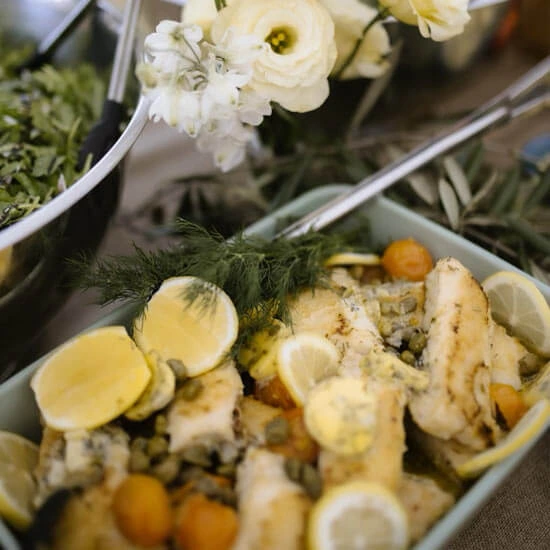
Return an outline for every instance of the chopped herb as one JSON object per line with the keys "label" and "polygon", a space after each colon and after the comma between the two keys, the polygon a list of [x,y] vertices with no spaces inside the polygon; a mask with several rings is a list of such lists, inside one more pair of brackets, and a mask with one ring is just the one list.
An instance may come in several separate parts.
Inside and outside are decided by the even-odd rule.
{"label": "chopped herb", "polygon": [[3,47],[3,57],[0,61],[0,228],[7,226],[40,207],[72,184],[89,168],[89,162],[81,170],[77,170],[77,164],[79,148],[92,125],[100,115],[106,85],[92,66],[83,64],[71,69],[58,69],[47,65],[33,72],[25,71],[19,77],[15,72],[15,67],[27,54],[26,48],[9,50],[7,56]]}

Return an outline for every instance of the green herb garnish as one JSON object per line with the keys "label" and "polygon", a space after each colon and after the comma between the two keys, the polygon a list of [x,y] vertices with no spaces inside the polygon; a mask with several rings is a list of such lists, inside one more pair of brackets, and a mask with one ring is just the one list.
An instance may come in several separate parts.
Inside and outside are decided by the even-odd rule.
{"label": "green herb garnish", "polygon": [[[327,234],[312,232],[293,239],[278,239],[271,241],[267,239],[240,234],[230,240],[225,240],[221,235],[210,233],[205,229],[188,221],[180,220],[177,225],[182,237],[181,243],[170,248],[149,252],[136,247],[134,255],[108,258],[101,260],[90,270],[87,260],[75,262],[78,285],[83,289],[96,288],[99,292],[99,303],[103,305],[118,301],[125,301],[135,304],[138,314],[144,310],[149,299],[166,278],[178,276],[195,276],[219,286],[230,296],[242,321],[242,328],[235,350],[254,333],[270,325],[274,316],[284,321],[289,321],[288,298],[296,294],[300,289],[317,287],[326,284],[328,271],[323,267],[324,260],[335,253],[350,249],[350,242],[357,242],[357,234],[366,235],[365,227],[335,234]],[[191,302],[202,297],[200,284],[185,297]]]}
{"label": "green herb garnish", "polygon": [[92,66],[84,64],[75,68],[58,70],[50,66],[45,66],[34,72],[25,72],[19,77],[14,72],[16,63],[24,54],[18,55],[17,50],[12,50],[12,54],[0,61],[0,228],[7,226],[38,208],[69,186],[87,170],[88,165],[77,171],[78,154],[80,146],[92,125],[99,117],[105,90],[105,84]]}

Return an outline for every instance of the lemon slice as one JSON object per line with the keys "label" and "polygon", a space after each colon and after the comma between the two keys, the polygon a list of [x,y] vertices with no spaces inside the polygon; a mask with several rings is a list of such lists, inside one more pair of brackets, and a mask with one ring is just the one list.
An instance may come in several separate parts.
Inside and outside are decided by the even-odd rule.
{"label": "lemon slice", "polygon": [[175,394],[176,377],[172,369],[155,354],[147,358],[149,367],[151,371],[151,378],[145,390],[136,403],[124,413],[129,420],[140,421],[146,419],[152,414],[166,406],[171,401]]}
{"label": "lemon slice", "polygon": [[338,253],[331,256],[324,262],[325,267],[343,266],[352,265],[358,265],[375,266],[381,264],[381,257],[375,254],[370,254],[350,252],[346,252],[342,253]]}
{"label": "lemon slice", "polygon": [[548,399],[550,402],[550,362],[548,362],[542,368],[535,378],[524,387],[522,391],[522,396],[525,403],[529,406],[531,406],[542,399]]}
{"label": "lemon slice", "polygon": [[151,374],[145,358],[122,326],[112,326],[98,329],[76,337],[55,351],[42,365],[31,380],[31,385],[41,412],[47,425],[59,431],[65,431],[79,429],[91,429],[107,423],[120,415],[136,402],[148,384]]}
{"label": "lemon slice", "polygon": [[490,276],[482,282],[482,286],[488,297],[493,318],[534,351],[546,357],[550,357],[550,308],[544,297],[533,282],[518,273],[509,271],[500,271]]}
{"label": "lemon slice", "polygon": [[297,405],[303,406],[308,394],[320,381],[336,374],[338,370],[340,355],[335,345],[326,338],[315,334],[301,333],[290,337],[280,343],[278,348],[276,366],[277,364],[277,373]]}
{"label": "lemon slice", "polygon": [[32,521],[33,513],[32,500],[36,490],[36,485],[32,473],[37,464],[39,452],[37,445],[18,435],[0,430],[0,516],[18,530],[25,530]]}
{"label": "lemon slice", "polygon": [[409,540],[408,522],[406,512],[395,495],[379,484],[357,481],[341,485],[326,492],[315,504],[311,512],[308,528],[309,547],[313,550],[402,550],[406,548]]}
{"label": "lemon slice", "polygon": [[[156,353],[165,361],[176,359],[183,363],[189,376],[198,376],[220,365],[236,340],[238,333],[238,316],[232,301],[223,290],[212,284],[195,277],[177,277],[166,280],[148,302],[146,312],[134,323],[134,339],[145,354]],[[195,291],[199,292],[198,298],[190,303],[186,295]]]}
{"label": "lemon slice", "polygon": [[547,422],[550,418],[550,401],[543,399],[530,408],[524,416],[519,421],[506,437],[493,447],[479,454],[459,465],[456,469],[459,475],[466,478],[478,476],[487,468],[511,455],[538,434],[544,427]]}
{"label": "lemon slice", "polygon": [[324,448],[342,455],[353,455],[366,451],[372,443],[376,429],[376,424],[378,404],[376,396],[373,392],[369,392],[362,381],[355,378],[333,377],[321,382],[311,390],[307,398],[304,409],[304,418],[307,429],[311,436]]}

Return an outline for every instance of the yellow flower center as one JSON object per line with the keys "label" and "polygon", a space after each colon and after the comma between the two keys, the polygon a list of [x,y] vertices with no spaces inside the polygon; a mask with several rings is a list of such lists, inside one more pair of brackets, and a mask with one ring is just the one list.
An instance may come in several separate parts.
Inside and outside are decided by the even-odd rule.
{"label": "yellow flower center", "polygon": [[288,53],[294,45],[296,40],[296,37],[293,31],[289,28],[274,28],[265,39],[275,53],[280,54]]}

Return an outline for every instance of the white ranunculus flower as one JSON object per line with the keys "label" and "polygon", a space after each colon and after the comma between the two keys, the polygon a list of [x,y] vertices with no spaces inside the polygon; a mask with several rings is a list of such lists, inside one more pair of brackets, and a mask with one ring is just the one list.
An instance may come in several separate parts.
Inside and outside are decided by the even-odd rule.
{"label": "white ranunculus flower", "polygon": [[[322,4],[327,8],[333,20],[335,27],[335,37],[338,56],[332,74],[337,74],[352,52],[357,42],[361,38],[364,28],[378,15],[378,11],[358,0],[321,0]],[[377,78],[387,70],[388,64],[386,57],[391,49],[389,37],[382,23],[376,23],[368,31],[352,61],[339,77],[345,79],[361,77]]]}
{"label": "white ranunculus flower", "polygon": [[468,11],[468,0],[379,0],[381,5],[389,9],[390,13],[398,19],[408,24],[417,25],[422,35],[427,38],[429,37],[436,41],[442,41],[447,40],[461,33],[470,18]]}
{"label": "white ranunculus flower", "polygon": [[303,112],[312,110],[320,106],[329,94],[328,79],[336,58],[336,49],[334,41],[334,25],[328,11],[316,0],[232,0],[231,4],[219,12],[212,25],[211,35],[215,43],[219,42],[224,33],[233,26],[241,34],[256,36],[270,46],[259,55],[254,64],[254,71],[248,86],[259,94],[276,102],[290,111]]}
{"label": "white ranunculus flower", "polygon": [[215,0],[187,0],[182,9],[182,22],[186,24],[192,24],[199,25],[207,36],[209,34],[210,28],[213,21],[217,15]]}

